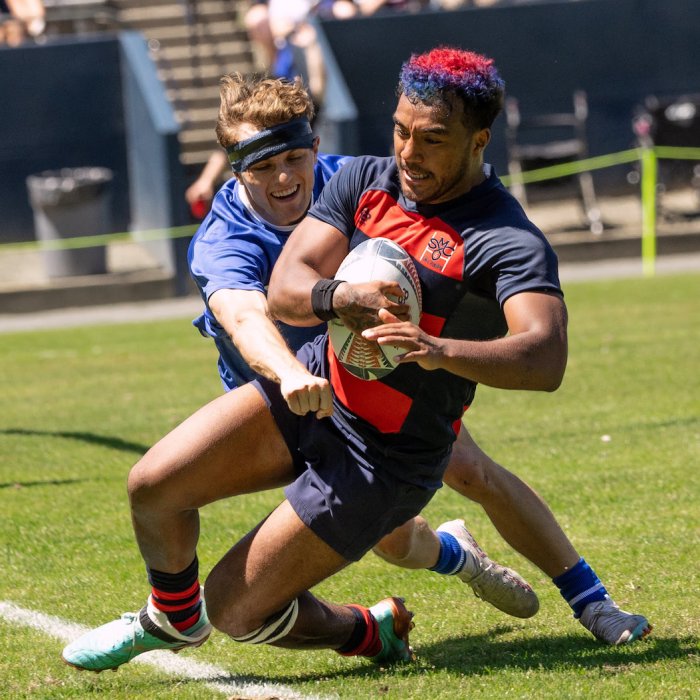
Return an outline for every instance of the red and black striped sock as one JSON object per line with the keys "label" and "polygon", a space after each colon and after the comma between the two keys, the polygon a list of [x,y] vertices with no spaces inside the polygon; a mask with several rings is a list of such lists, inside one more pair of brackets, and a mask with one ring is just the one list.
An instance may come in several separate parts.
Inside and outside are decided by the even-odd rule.
{"label": "red and black striped sock", "polygon": [[348,641],[342,646],[336,650],[340,654],[346,656],[360,656],[373,657],[380,653],[381,649],[381,641],[379,635],[379,627],[377,622],[371,614],[368,608],[353,604],[345,606],[352,610],[356,618],[355,626]]}
{"label": "red and black striped sock", "polygon": [[200,619],[201,603],[200,585],[198,579],[198,561],[197,556],[185,570],[176,574],[161,572],[147,567],[149,581],[152,587],[152,602],[155,607],[165,613],[169,621],[178,631],[183,632],[194,625]]}

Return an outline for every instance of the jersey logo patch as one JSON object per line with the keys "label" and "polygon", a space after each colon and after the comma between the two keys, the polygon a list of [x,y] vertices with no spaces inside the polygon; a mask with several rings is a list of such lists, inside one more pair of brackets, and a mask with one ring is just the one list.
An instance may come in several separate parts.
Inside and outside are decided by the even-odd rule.
{"label": "jersey logo patch", "polygon": [[425,217],[418,213],[403,210],[391,195],[381,190],[368,190],[363,193],[354,217],[356,227],[366,236],[371,238],[386,237],[400,245],[422,266],[432,271],[458,281],[463,280],[464,264],[464,243],[459,233],[446,222],[437,217]]}
{"label": "jersey logo patch", "polygon": [[426,266],[443,273],[453,254],[456,248],[454,242],[448,237],[441,232],[435,230],[429,240],[419,260]]}

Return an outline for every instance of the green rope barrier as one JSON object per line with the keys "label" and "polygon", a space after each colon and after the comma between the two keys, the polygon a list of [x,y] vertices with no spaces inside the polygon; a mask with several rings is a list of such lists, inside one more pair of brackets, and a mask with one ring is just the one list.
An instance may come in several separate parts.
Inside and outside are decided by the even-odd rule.
{"label": "green rope barrier", "polygon": [[[642,175],[641,188],[642,210],[642,256],[644,272],[649,275],[653,275],[656,250],[656,185],[659,159],[677,159],[700,160],[700,148],[657,146],[653,148],[634,148],[614,153],[526,171],[514,177],[506,175],[501,178],[504,185],[508,187],[515,183],[527,184],[560,178],[637,161],[641,163]],[[49,251],[87,248],[128,241],[137,243],[186,237],[194,234],[198,225],[186,225],[177,227],[130,232],[122,232],[80,237],[68,237],[51,240],[18,242],[0,244],[0,252],[27,251]]]}
{"label": "green rope barrier", "polygon": [[691,160],[700,160],[700,148],[681,147],[657,146],[654,149],[658,159],[669,159],[674,160],[678,159],[682,160],[686,159]]}
{"label": "green rope barrier", "polygon": [[521,173],[515,178],[506,175],[500,178],[505,185],[509,186],[515,182],[526,184],[565,177],[587,171],[596,170],[622,164],[639,161],[641,156],[641,149],[635,148],[616,153],[535,169]]}
{"label": "green rope barrier", "polygon": [[197,225],[184,225],[186,226],[131,232],[123,232],[37,241],[29,241],[0,244],[0,252],[27,251],[33,251],[37,250],[46,251],[78,249],[102,246],[117,242],[134,242],[138,243],[151,241],[180,238],[193,235],[197,229]]}

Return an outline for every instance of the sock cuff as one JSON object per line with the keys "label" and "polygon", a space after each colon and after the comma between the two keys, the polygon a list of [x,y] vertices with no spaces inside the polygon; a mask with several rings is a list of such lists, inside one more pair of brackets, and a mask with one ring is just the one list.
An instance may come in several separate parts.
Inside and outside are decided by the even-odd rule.
{"label": "sock cuff", "polygon": [[194,601],[199,598],[200,592],[200,587],[199,582],[197,579],[190,587],[184,590],[176,592],[164,591],[152,585],[152,591],[153,595],[163,606],[167,606],[168,604],[181,605],[190,600]]}
{"label": "sock cuff", "polygon": [[586,563],[584,559],[580,558],[576,565],[559,576],[551,579],[559,589],[562,596],[573,610],[575,618],[580,618],[586,606],[593,602],[605,599],[608,595],[607,591],[593,569]]}
{"label": "sock cuff", "polygon": [[552,582],[558,587],[566,586],[571,581],[575,580],[586,567],[590,570],[590,566],[585,561],[582,556],[575,565],[563,573],[558,576],[553,578]]}
{"label": "sock cuff", "polygon": [[183,591],[188,590],[198,581],[198,559],[196,555],[190,565],[180,572],[174,573],[162,572],[151,568],[147,566],[146,568],[150,585],[163,593],[174,593],[179,594]]}
{"label": "sock cuff", "polygon": [[351,609],[354,614],[356,619],[355,626],[351,635],[347,642],[335,651],[344,656],[376,656],[381,650],[381,642],[379,636],[378,623],[371,614],[368,608],[354,604],[345,606]]}
{"label": "sock cuff", "polygon": [[466,553],[452,533],[441,531],[436,532],[440,542],[440,554],[437,562],[433,567],[429,567],[429,570],[446,575],[453,575],[459,573],[464,566],[466,559]]}

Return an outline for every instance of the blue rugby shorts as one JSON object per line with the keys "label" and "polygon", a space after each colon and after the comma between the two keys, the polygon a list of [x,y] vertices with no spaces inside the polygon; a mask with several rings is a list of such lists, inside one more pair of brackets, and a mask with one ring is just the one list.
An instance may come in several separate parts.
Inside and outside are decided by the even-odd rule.
{"label": "blue rugby shorts", "polygon": [[379,455],[364,445],[356,433],[349,439],[330,418],[319,420],[311,413],[301,417],[292,413],[281,395],[278,384],[258,377],[253,383],[265,400],[292,456],[297,477],[284,491],[289,502],[302,521],[321,539],[342,556],[351,561],[357,561],[383,537],[421,512],[441,485],[439,478],[430,483],[420,485],[401,478],[401,474],[412,467],[424,473],[442,474],[449,457],[449,450],[436,457],[423,457],[424,464],[414,461],[408,466],[404,457],[394,453]]}

